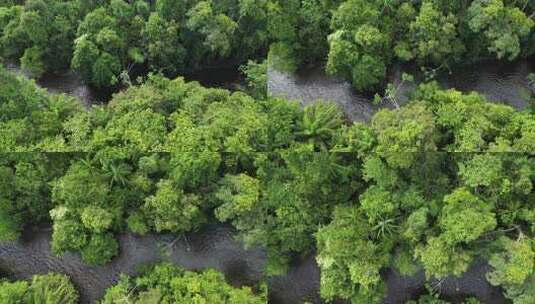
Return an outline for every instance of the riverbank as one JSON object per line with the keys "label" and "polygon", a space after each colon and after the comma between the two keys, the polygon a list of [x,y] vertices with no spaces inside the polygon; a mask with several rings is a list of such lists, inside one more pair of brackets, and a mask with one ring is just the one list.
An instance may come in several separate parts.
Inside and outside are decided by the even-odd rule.
{"label": "riverbank", "polygon": [[[262,248],[244,249],[241,243],[234,238],[235,232],[231,227],[221,224],[208,226],[198,232],[179,236],[164,234],[152,234],[141,236],[130,233],[119,235],[120,253],[111,263],[101,267],[89,266],[83,263],[78,255],[69,253],[59,257],[52,254],[50,250],[51,231],[47,226],[35,227],[26,229],[18,241],[0,245],[0,269],[13,279],[28,279],[35,274],[44,274],[50,272],[58,272],[68,275],[80,292],[82,304],[94,303],[102,297],[106,289],[116,283],[121,274],[136,275],[139,268],[145,265],[165,261],[172,262],[189,270],[197,270],[212,268],[221,271],[232,286],[256,285],[265,279],[262,271],[266,261],[266,254]],[[270,304],[287,304],[307,301],[311,303],[321,303],[319,292],[320,271],[315,261],[315,255],[312,254],[294,261],[286,275],[268,278]],[[501,289],[490,285],[484,277],[489,268],[485,261],[479,260],[460,278],[449,277],[439,282],[430,280],[431,285],[436,287],[444,299],[459,303],[468,296],[475,296],[485,304],[503,304],[510,303],[503,297]],[[402,304],[424,293],[426,280],[422,271],[413,276],[403,276],[393,269],[384,270],[382,274],[387,286],[384,304]]]}
{"label": "riverbank", "polygon": [[[84,107],[89,108],[93,105],[103,104],[108,102],[112,97],[113,94],[119,92],[115,89],[111,88],[95,88],[85,84],[79,75],[72,71],[68,70],[61,73],[51,74],[53,73],[46,73],[40,79],[36,80],[36,84],[41,87],[52,93],[63,93],[74,97],[81,102]],[[245,80],[237,65],[219,65],[212,68],[206,68],[184,76],[187,81],[196,81],[205,87],[210,87],[221,88],[229,90],[239,90],[245,86]],[[29,78],[17,63],[7,62],[3,64],[7,70],[13,73]]]}
{"label": "riverbank", "polygon": [[[303,106],[320,100],[334,102],[340,105],[346,114],[348,119],[352,121],[370,121],[373,115],[380,109],[384,107],[392,108],[392,104],[373,105],[373,94],[358,92],[353,89],[350,83],[337,77],[327,76],[322,66],[304,68],[293,74],[278,71],[272,68],[268,69],[268,92],[273,96],[277,96],[299,101]],[[502,62],[491,60],[454,68],[451,72],[444,72],[436,74],[436,80],[445,88],[455,88],[464,92],[476,91],[484,95],[489,101],[508,104],[517,109],[525,109],[528,105],[529,88],[527,78],[529,74],[535,72],[535,60],[526,59],[513,62]],[[399,67],[389,75],[390,81],[398,82],[403,72],[415,74],[414,68],[408,67]],[[407,96],[415,86],[411,84],[406,84],[399,89],[397,97],[401,105],[407,101]],[[422,79],[422,75],[416,75],[416,79]]]}

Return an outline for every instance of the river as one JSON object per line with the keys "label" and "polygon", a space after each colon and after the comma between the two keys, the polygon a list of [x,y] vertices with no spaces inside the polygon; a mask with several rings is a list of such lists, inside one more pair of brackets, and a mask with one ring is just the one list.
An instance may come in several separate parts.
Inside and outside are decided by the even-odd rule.
{"label": "river", "polygon": [[[141,265],[167,260],[192,270],[212,268],[222,271],[230,282],[237,286],[245,284],[253,285],[264,279],[262,272],[266,257],[263,248],[244,249],[234,238],[235,234],[233,228],[223,225],[210,225],[199,232],[176,238],[170,235],[157,235],[139,236],[131,234],[119,234],[120,255],[104,267],[93,267],[83,264],[78,255],[71,253],[58,258],[50,252],[50,227],[27,228],[18,241],[0,245],[0,274],[6,274],[13,279],[27,279],[37,273],[58,272],[68,274],[81,293],[82,303],[93,303],[101,298],[106,288],[115,283],[121,273],[133,275]],[[355,92],[348,83],[334,77],[328,77],[318,67],[304,70],[294,76],[270,70],[268,85],[270,94],[287,97],[298,100],[305,104],[321,99],[335,101],[342,106],[351,120],[369,121],[372,116],[380,107],[371,105],[369,96]],[[464,91],[476,90],[487,96],[491,101],[508,103],[517,108],[526,107],[526,100],[519,91],[527,88],[526,77],[529,72],[535,72],[534,63],[526,60],[507,64],[487,62],[461,68],[450,74],[439,75],[438,79],[444,87],[455,87]],[[312,253],[293,262],[287,275],[269,278],[269,302],[273,304],[321,303],[318,292],[320,272]],[[476,296],[482,303],[495,304],[509,303],[502,297],[500,288],[491,287],[484,277],[489,265],[478,260],[462,278],[447,278],[440,283],[431,281],[446,299],[458,303],[467,296]],[[109,93],[98,92],[83,84],[79,77],[71,72],[57,75],[48,75],[36,83],[52,92],[59,92],[74,95],[86,106],[105,101]],[[424,292],[425,277],[422,272],[412,277],[403,277],[393,270],[385,270],[382,275],[387,283],[387,293],[384,304],[402,304]],[[213,70],[193,77],[206,78],[199,82],[214,86],[237,81],[236,75],[227,71],[222,82],[218,80]],[[16,66],[10,66],[11,71],[21,72]]]}
{"label": "river", "polygon": [[[85,84],[79,75],[72,71],[68,70],[60,73],[48,73],[44,75],[36,81],[37,85],[48,90],[51,93],[64,93],[76,97],[87,109],[93,105],[102,104],[108,102],[112,97],[114,89],[98,89]],[[243,85],[243,77],[237,66],[222,66],[220,67],[203,69],[187,75],[184,78],[189,81],[196,81],[206,87],[217,87],[231,90],[235,90],[239,88]],[[20,65],[12,62],[6,62],[4,65],[8,71],[27,77]]]}
{"label": "river", "polygon": [[[236,286],[254,285],[266,278],[261,274],[266,261],[265,251],[259,247],[245,250],[239,242],[234,239],[235,233],[231,227],[224,225],[209,225],[199,232],[178,236],[164,234],[140,236],[129,233],[119,235],[120,253],[111,263],[101,267],[97,267],[85,265],[77,254],[68,253],[59,257],[52,254],[50,250],[51,232],[48,226],[27,228],[19,240],[0,245],[0,272],[12,279],[29,279],[32,275],[53,272],[68,274],[81,294],[81,303],[94,303],[102,297],[105,289],[116,282],[121,274],[135,275],[139,267],[160,261],[170,261],[187,269],[194,270],[213,268],[223,272],[230,283]],[[269,295],[269,303],[279,304],[312,303],[321,303],[318,292],[320,272],[314,258],[314,253],[295,261],[286,275],[268,279]],[[431,281],[445,298],[459,304],[466,296],[475,296],[485,304],[499,304],[506,303],[499,288],[492,287],[485,279],[485,274],[488,270],[488,265],[482,261],[477,261],[462,278],[448,278],[439,284],[435,281]],[[390,269],[383,272],[383,277],[387,283],[387,292],[384,304],[402,304],[424,292],[425,277],[422,272],[412,277],[405,277]]]}
{"label": "river", "polygon": [[[370,121],[374,113],[383,106],[372,105],[372,95],[357,92],[352,88],[351,84],[337,77],[327,76],[321,66],[304,68],[293,75],[272,69],[268,70],[268,92],[273,96],[279,96],[299,101],[303,105],[315,102],[319,100],[335,102],[341,106],[350,121]],[[445,72],[437,74],[436,80],[445,88],[455,88],[464,92],[477,91],[487,97],[490,101],[508,104],[518,109],[524,109],[527,105],[527,96],[529,89],[527,78],[529,73],[535,73],[535,60],[526,59],[513,62],[499,62],[490,60],[452,69],[451,73]],[[395,68],[389,74],[388,79],[393,82],[399,81],[402,70],[418,76],[413,67]],[[406,103],[408,94],[415,86],[411,84],[400,87],[398,97],[401,104]],[[387,107],[393,107],[387,103]]]}

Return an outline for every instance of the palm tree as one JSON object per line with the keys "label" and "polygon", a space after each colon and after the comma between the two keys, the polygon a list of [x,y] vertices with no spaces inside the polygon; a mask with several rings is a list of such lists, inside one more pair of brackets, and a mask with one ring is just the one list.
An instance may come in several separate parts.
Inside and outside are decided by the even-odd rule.
{"label": "palm tree", "polygon": [[107,171],[105,175],[110,179],[110,187],[111,187],[116,184],[119,184],[123,186],[126,185],[127,181],[127,176],[129,175],[131,171],[130,167],[126,164],[123,163],[119,164],[111,163],[107,166],[106,171]]}
{"label": "palm tree", "polygon": [[376,237],[377,239],[389,235],[393,234],[398,227],[399,229],[399,227],[396,223],[396,218],[385,218],[381,216],[378,221],[376,225],[372,228],[376,233]]}
{"label": "palm tree", "polygon": [[321,149],[326,149],[327,145],[327,141],[331,138],[335,130],[341,126],[343,122],[343,114],[339,106],[333,103],[318,102],[305,107],[302,121],[298,124],[299,130],[298,135],[309,141],[311,144],[319,144]]}

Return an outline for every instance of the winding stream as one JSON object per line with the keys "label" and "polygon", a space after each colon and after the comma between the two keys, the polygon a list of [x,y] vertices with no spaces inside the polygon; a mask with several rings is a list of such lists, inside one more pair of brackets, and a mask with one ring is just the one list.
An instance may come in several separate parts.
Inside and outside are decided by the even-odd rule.
{"label": "winding stream", "polygon": [[[226,225],[211,225],[196,233],[190,233],[183,237],[176,238],[170,235],[156,235],[138,236],[131,234],[119,235],[120,255],[105,267],[93,267],[83,264],[78,255],[72,254],[57,257],[50,253],[50,227],[27,229],[18,241],[0,245],[0,274],[6,274],[13,279],[27,279],[37,273],[58,272],[68,274],[81,293],[83,303],[93,303],[102,297],[105,289],[116,282],[121,273],[133,275],[141,265],[164,260],[171,261],[188,269],[214,268],[223,272],[229,282],[237,286],[245,284],[253,285],[263,279],[262,270],[266,261],[265,251],[260,248],[246,250],[234,239],[235,231]],[[335,101],[342,106],[351,120],[368,121],[379,107],[371,105],[369,96],[356,93],[346,81],[324,75],[320,68],[305,70],[295,76],[269,70],[268,87],[271,94],[298,100],[305,104],[321,99]],[[526,75],[535,71],[535,63],[526,60],[513,63],[499,64],[495,62],[486,62],[456,70],[450,75],[441,75],[437,78],[443,86],[457,88],[464,91],[476,90],[484,94],[492,101],[503,101],[517,108],[526,107],[526,100],[519,91],[527,88]],[[269,302],[278,304],[313,303],[321,303],[318,292],[320,273],[312,254],[294,261],[287,275],[269,279]],[[483,303],[496,304],[509,303],[503,297],[499,288],[491,287],[484,277],[489,267],[484,261],[477,261],[462,278],[447,278],[440,283],[431,281],[445,299],[458,303],[467,296],[475,296]],[[84,85],[75,74],[68,72],[60,75],[48,75],[36,83],[52,92],[60,92],[77,96],[86,106],[103,101],[101,94]],[[403,277],[393,270],[387,270],[382,274],[387,284],[386,304],[401,304],[423,292],[425,279],[423,272],[411,277]],[[17,66],[9,66],[10,70],[21,73]],[[224,76],[236,80],[235,75],[229,73]],[[215,72],[211,71],[204,76],[213,77]],[[217,79],[206,79],[217,85]]]}
{"label": "winding stream", "polygon": [[[337,103],[342,107],[350,121],[370,121],[374,113],[379,110],[382,106],[372,105],[370,94],[363,94],[355,91],[350,83],[339,78],[326,75],[322,67],[308,67],[293,75],[272,69],[268,69],[268,90],[271,95],[283,97],[299,101],[303,105],[315,102],[319,100],[330,101]],[[455,88],[465,92],[476,91],[481,93],[493,102],[503,102],[521,110],[527,106],[527,93],[529,89],[527,78],[528,74],[535,72],[535,60],[526,59],[511,63],[492,61],[484,61],[477,64],[465,66],[453,69],[451,73],[441,73],[435,78],[444,88]],[[398,96],[401,104],[407,101],[407,92],[414,88],[414,85],[407,85],[400,89]],[[392,81],[400,81],[401,68],[390,73],[388,78]],[[406,68],[408,72],[414,75],[414,68]]]}
{"label": "winding stream", "polygon": [[49,227],[43,227],[25,230],[20,240],[0,246],[0,269],[14,279],[28,279],[34,274],[46,273],[52,271],[68,274],[81,293],[82,303],[94,303],[102,297],[105,289],[116,282],[120,274],[134,275],[140,266],[161,261],[171,261],[187,269],[194,270],[209,268],[213,268],[223,272],[230,283],[237,286],[246,284],[253,285],[262,279],[262,269],[264,265],[265,257],[264,251],[260,249],[245,250],[233,237],[233,230],[227,226],[218,225],[206,227],[200,232],[177,237],[163,234],[157,235],[138,236],[133,234],[122,234],[118,236],[120,247],[120,254],[110,263],[102,267],[96,267],[85,265],[77,254],[68,253],[59,257],[52,254],[50,250],[51,233]]}
{"label": "winding stream", "polygon": [[[64,93],[76,97],[86,108],[90,108],[93,104],[101,104],[110,100],[113,94],[113,90],[109,89],[98,89],[85,84],[79,75],[70,70],[60,73],[49,73],[44,75],[40,79],[36,80],[36,84],[41,87],[46,89],[51,93]],[[206,87],[219,87],[231,90],[234,90],[242,84],[243,78],[237,66],[224,66],[215,68],[205,69],[196,72],[185,76],[188,81],[197,81],[202,85]],[[19,75],[27,76],[18,64],[11,62],[7,62],[3,64],[7,70]]]}
{"label": "winding stream", "polygon": [[[102,297],[106,288],[118,281],[120,274],[135,275],[140,266],[162,261],[169,261],[191,270],[214,268],[224,273],[228,281],[235,286],[254,285],[264,279],[262,271],[266,261],[266,254],[260,247],[246,250],[234,238],[234,229],[224,225],[209,225],[199,232],[177,237],[166,234],[141,236],[130,234],[119,234],[120,254],[112,262],[102,267],[96,267],[85,265],[77,254],[68,253],[59,257],[50,253],[50,227],[27,229],[19,240],[0,246],[0,271],[12,279],[29,279],[32,275],[53,272],[68,274],[81,294],[81,303],[94,303]],[[320,271],[315,262],[313,253],[294,262],[287,275],[269,278],[269,303],[283,304],[308,303],[321,303],[318,292]],[[488,265],[482,261],[478,261],[460,278],[449,277],[440,283],[434,281],[430,281],[444,298],[459,304],[466,296],[474,296],[487,304],[501,304],[506,303],[499,288],[492,287],[485,279],[485,274],[488,270]],[[425,278],[423,272],[411,277],[402,276],[394,270],[385,270],[382,275],[388,285],[384,304],[402,304],[424,292]]]}

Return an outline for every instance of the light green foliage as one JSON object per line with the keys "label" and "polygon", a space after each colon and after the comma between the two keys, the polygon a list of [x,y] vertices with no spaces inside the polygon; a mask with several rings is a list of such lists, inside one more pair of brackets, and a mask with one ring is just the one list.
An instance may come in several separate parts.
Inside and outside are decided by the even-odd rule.
{"label": "light green foliage", "polygon": [[52,195],[53,200],[58,203],[63,203],[70,207],[84,207],[88,205],[105,205],[110,192],[109,186],[104,177],[98,170],[83,162],[75,162],[69,169],[66,174],[56,181],[53,188]]}
{"label": "light green foliage", "polygon": [[22,281],[10,282],[0,281],[0,302],[8,304],[14,303],[39,304],[58,304],[56,303],[73,304],[78,303],[79,295],[70,281],[65,275],[51,273],[44,275],[35,275],[30,282]]}
{"label": "light green foliage", "polygon": [[392,193],[386,190],[376,186],[370,186],[360,197],[360,202],[362,210],[365,212],[371,223],[375,223],[382,219],[391,215],[398,205],[393,200]]}
{"label": "light green foliage", "polygon": [[512,240],[507,237],[500,238],[497,242],[502,251],[492,255],[489,262],[493,269],[487,274],[487,278],[490,283],[496,286],[502,286],[506,291],[506,295],[513,300],[514,304],[521,303],[529,303],[534,297],[533,289],[529,286],[533,284],[533,274],[535,267],[535,252],[533,248],[533,240],[522,234],[517,240]]}
{"label": "light green foliage", "polygon": [[535,292],[533,286],[535,283],[535,277],[532,273],[522,285],[512,285],[508,286],[505,292],[506,297],[512,299],[514,304],[527,304],[532,303],[535,299]]}
{"label": "light green foliage", "polygon": [[144,216],[141,212],[136,212],[129,216],[127,220],[128,229],[133,232],[138,234],[143,235],[149,232],[149,228],[146,222],[146,220]]}
{"label": "light green foliage", "polygon": [[462,248],[449,245],[447,240],[442,237],[431,237],[424,246],[422,246],[415,248],[415,255],[421,262],[426,272],[427,277],[443,278],[449,275],[461,276],[468,268],[473,259],[473,253]]}
{"label": "light green foliage", "polygon": [[58,206],[50,212],[53,222],[52,249],[55,254],[62,254],[68,251],[81,251],[83,260],[90,264],[104,264],[117,254],[118,245],[112,234],[106,232],[114,228],[114,224],[119,220],[118,215],[121,200],[120,191],[117,187],[112,190],[114,176],[103,174],[99,169],[92,166],[86,161],[76,160],[63,176],[55,182],[52,191],[52,198]]}
{"label": "light green foliage", "polygon": [[73,304],[78,302],[78,293],[67,276],[59,274],[50,274],[46,275],[37,275],[33,277],[28,290],[27,298],[25,303],[34,304],[53,304],[58,303]]}
{"label": "light green foliage", "polygon": [[522,235],[518,240],[514,241],[507,238],[503,238],[499,240],[501,245],[505,251],[494,255],[490,260],[490,264],[496,269],[488,274],[490,282],[495,285],[521,285],[531,273],[534,266],[535,252],[533,252],[531,241]]}
{"label": "light green foliage", "polygon": [[429,226],[428,217],[429,209],[425,207],[422,207],[409,215],[403,227],[403,232],[402,236],[409,241],[415,243],[419,242],[423,237],[426,230]]}
{"label": "light green foliage", "polygon": [[266,302],[265,295],[255,293],[251,288],[246,286],[239,288],[233,287],[225,282],[224,276],[219,272],[210,269],[198,273],[184,270],[173,265],[164,263],[156,265],[140,276],[136,278],[122,277],[118,284],[108,289],[101,303],[104,304],[118,304],[126,301],[130,303],[207,303],[222,304],[226,303],[261,304]]}
{"label": "light green foliage", "polygon": [[239,235],[246,245],[265,245],[268,249],[268,261],[267,270],[271,273],[280,273],[288,262],[288,256],[293,252],[301,252],[307,250],[313,241],[311,235],[318,225],[325,222],[335,201],[341,201],[351,196],[354,192],[348,179],[354,172],[355,168],[334,155],[327,153],[313,153],[307,145],[302,145],[301,150],[297,148],[280,153],[257,154],[255,161],[257,174],[256,178],[247,175],[229,176],[222,180],[220,187],[216,194],[221,204],[216,210],[216,215],[221,220],[230,220],[239,231]]}
{"label": "light green foliage", "polygon": [[96,206],[89,206],[84,208],[81,214],[81,220],[85,227],[88,229],[98,233],[102,232],[109,228],[112,223],[113,219],[112,214],[104,209]]}
{"label": "light green foliage", "polygon": [[312,146],[324,151],[328,148],[328,142],[333,136],[335,130],[341,126],[343,122],[343,114],[340,108],[335,103],[327,103],[319,102],[305,107],[302,121],[298,125],[299,130],[298,134],[305,140],[307,140]]}
{"label": "light green foliage", "polygon": [[97,60],[99,52],[96,45],[91,41],[89,40],[88,35],[82,35],[74,41],[75,49],[74,47],[73,58],[71,64],[72,68],[78,71],[83,78],[88,79],[92,78],[93,69],[92,67],[94,63]]}
{"label": "light green foliage", "polygon": [[502,169],[502,159],[496,155],[488,154],[478,154],[468,161],[468,162],[460,164],[459,173],[463,178],[465,184],[471,188],[492,186],[499,187],[499,183],[503,174]]}
{"label": "light green foliage", "polygon": [[0,283],[0,302],[5,303],[22,303],[24,296],[28,291],[28,282],[23,281],[13,282],[2,281]]}
{"label": "light green foliage", "polygon": [[[414,99],[423,101],[427,108],[434,113],[436,126],[444,129],[439,139],[446,151],[473,152],[484,151],[490,148],[500,149],[494,152],[521,151],[528,151],[526,146],[530,145],[531,128],[527,127],[533,119],[529,114],[515,112],[513,108],[503,105],[499,105],[486,102],[484,97],[476,93],[464,94],[455,90],[439,90],[436,83],[431,83],[420,87]],[[498,148],[498,143],[506,146]],[[523,122],[519,122],[520,117],[524,118]]]}
{"label": "light green foliage", "polygon": [[491,207],[488,203],[482,201],[478,198],[470,193],[465,189],[456,189],[454,192],[444,197],[445,204],[439,221],[439,225],[443,231],[442,236],[445,241],[450,244],[456,244],[460,242],[470,242],[479,238],[484,232],[493,230],[496,226],[496,220]]}
{"label": "light green foliage", "polygon": [[445,204],[442,210],[439,218],[438,225],[442,231],[441,236],[429,238],[426,245],[416,248],[415,254],[421,261],[429,277],[430,276],[443,277],[449,274],[453,274],[457,276],[461,275],[468,267],[473,258],[473,253],[460,246],[460,244],[469,244],[481,237],[484,233],[492,230],[496,227],[497,223],[489,205],[470,193],[465,189],[461,188],[444,197]]}
{"label": "light green foliage", "polygon": [[[351,299],[351,293],[361,289],[360,282],[347,283],[349,279],[358,277],[349,266],[339,266],[346,249],[362,246],[360,241],[344,239],[336,250],[326,248],[329,241],[334,242],[346,225],[360,225],[349,230],[355,234],[362,229],[367,242],[374,244],[389,258],[381,267],[395,267],[404,273],[414,273],[422,266],[428,277],[443,278],[450,275],[461,276],[471,265],[475,258],[491,252],[499,256],[500,251],[494,243],[504,232],[518,236],[532,230],[533,208],[528,207],[533,187],[533,161],[523,153],[464,153],[448,154],[437,151],[462,151],[518,151],[514,144],[527,137],[519,130],[532,121],[531,115],[521,115],[525,119],[522,123],[511,108],[487,103],[484,98],[476,94],[465,95],[453,90],[441,91],[434,84],[422,86],[415,95],[413,103],[400,109],[382,111],[375,115],[370,126],[354,126],[361,137],[353,139],[356,151],[362,154],[362,177],[367,184],[361,193],[357,205],[353,204],[357,218],[342,224],[338,224],[336,210],[330,224],[321,229],[317,237],[318,258],[322,274],[322,296],[328,300],[336,296]],[[532,270],[529,262],[526,270],[518,276],[526,280],[510,287],[507,294],[521,303],[532,297],[527,286]],[[359,263],[372,263],[380,254],[371,255],[359,254]],[[337,150],[349,145],[349,138],[337,138]],[[471,130],[478,132],[475,137],[466,137],[464,132]],[[473,121],[486,122],[478,129],[473,129]],[[351,134],[346,127],[340,134],[347,136]],[[334,260],[334,252],[343,256]],[[504,262],[510,260],[502,253]],[[344,214],[350,214],[345,208]]]}
{"label": "light green foliage", "polygon": [[241,72],[245,75],[247,82],[247,92],[252,96],[257,99],[262,99],[267,98],[267,60],[263,60],[265,61],[259,63],[252,61],[248,61],[248,63],[241,67]]}
{"label": "light green foliage", "polygon": [[[440,89],[436,84],[421,85],[405,107],[379,111],[369,124],[348,124],[339,108],[323,102],[302,109],[299,104],[272,97],[253,98],[241,92],[205,88],[180,78],[172,80],[152,75],[143,84],[134,85],[115,95],[109,103],[86,111],[74,106],[70,99],[36,90],[33,83],[2,72],[0,76],[0,114],[2,151],[58,151],[78,153],[4,153],[0,159],[0,225],[5,239],[15,239],[24,224],[52,220],[52,252],[79,252],[87,263],[101,265],[112,259],[119,250],[115,235],[128,230],[142,235],[152,232],[186,233],[201,228],[205,222],[224,221],[230,223],[245,246],[262,246],[267,254],[266,273],[282,274],[294,257],[310,253],[316,242],[318,263],[321,268],[321,294],[327,301],[340,297],[355,303],[373,303],[381,301],[385,287],[380,272],[392,267],[407,275],[423,269],[429,277],[461,276],[477,257],[489,257],[491,266],[488,279],[504,287],[507,296],[521,304],[531,303],[533,298],[533,236],[535,232],[533,198],[535,163],[529,149],[535,146],[535,117],[528,112],[519,112],[507,106],[489,103],[481,95]],[[162,287],[126,279],[111,290],[105,301],[131,300],[141,302],[178,301],[174,289],[195,297],[204,285],[211,291],[223,289],[223,301],[240,302],[247,292],[228,290],[219,278],[210,284],[184,284],[183,276],[191,282],[201,280],[163,266],[160,278],[181,277]],[[337,12],[337,25],[352,34],[336,42],[356,48],[379,46],[386,29],[375,23],[379,15],[392,13],[388,5],[363,6],[367,14]],[[99,38],[98,52],[116,52],[125,36],[113,34],[99,24],[106,16],[89,20],[82,30]],[[115,1],[103,13],[118,19],[150,18],[150,10]],[[433,8],[446,17],[459,3],[434,2]],[[345,21],[360,17],[366,24],[355,28]],[[417,5],[413,15],[407,7],[404,19],[417,18]],[[211,12],[219,14],[222,8],[212,1]],[[211,302],[219,302],[221,296],[204,294]],[[159,2],[164,7],[174,3]]]}
{"label": "light green foliage", "polygon": [[435,137],[435,124],[431,113],[421,105],[415,103],[395,111],[387,110],[380,110],[374,117],[371,125],[376,135],[378,141],[376,151],[387,155],[387,161],[394,166],[405,167],[410,165],[414,158],[414,152],[432,152],[436,150]]}
{"label": "light green foliage", "polygon": [[386,264],[388,258],[380,245],[370,240],[370,228],[363,219],[361,213],[358,209],[349,207],[339,207],[334,210],[333,221],[328,225],[317,232],[318,250],[317,261],[322,273],[321,280],[321,294],[323,298],[330,299],[337,297],[348,299],[353,303],[360,303],[359,301],[377,302],[381,299],[384,291],[379,272]]}
{"label": "light green foliage", "polygon": [[68,210],[64,207],[59,207],[51,211],[51,217],[54,222],[53,227],[52,242],[51,246],[52,250],[55,254],[62,254],[70,250],[74,251],[82,249],[86,245],[88,240],[87,233],[82,225],[76,221],[68,218]]}
{"label": "light green foliage", "polygon": [[237,217],[254,209],[258,203],[260,198],[260,186],[259,181],[244,174],[236,176],[226,176],[221,182],[220,190],[216,193],[216,197],[224,203],[216,210],[216,215],[220,220],[225,221],[232,218]]}
{"label": "light green foliage", "polygon": [[350,152],[357,153],[359,157],[363,157],[369,153],[373,148],[376,143],[376,138],[371,129],[368,125],[361,123],[355,123],[350,126],[342,125],[334,136],[334,146],[330,151],[337,152]]}
{"label": "light green foliage", "polygon": [[[44,90],[37,88],[33,82],[27,80],[9,73],[2,67],[0,67],[0,110],[3,114],[0,118],[0,148],[2,152],[13,152],[34,151],[38,148],[40,143],[48,137],[55,137],[62,128],[62,122],[82,110],[81,106],[75,99],[62,95],[57,95],[53,97],[47,96]],[[51,147],[51,151],[57,151],[58,147]],[[25,129],[31,129],[33,132],[24,132]]]}
{"label": "light green foliage", "polygon": [[157,185],[157,190],[154,196],[146,198],[144,207],[147,213],[150,214],[155,228],[158,232],[163,231],[180,232],[189,231],[198,228],[203,222],[203,214],[199,197],[193,194],[186,194],[174,187],[173,183],[168,180],[161,180]]}

